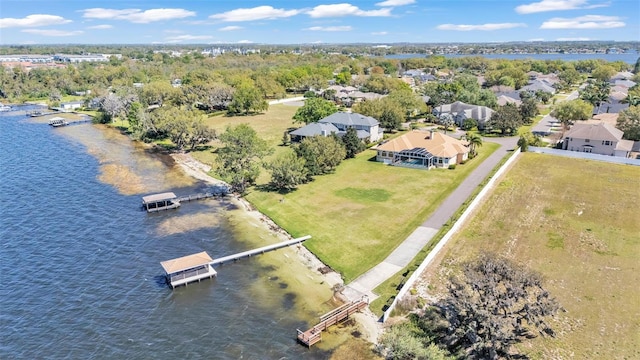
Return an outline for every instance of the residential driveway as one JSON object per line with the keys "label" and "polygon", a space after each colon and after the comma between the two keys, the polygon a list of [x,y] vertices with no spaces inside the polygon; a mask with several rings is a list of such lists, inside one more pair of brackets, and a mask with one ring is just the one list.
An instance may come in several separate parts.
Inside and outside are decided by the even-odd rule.
{"label": "residential driveway", "polygon": [[517,136],[508,138],[483,138],[483,141],[497,143],[502,145],[472,172],[449,196],[436,210],[433,214],[406,239],[383,261],[347,285],[343,293],[351,299],[356,300],[363,295],[367,295],[371,301],[377,297],[372,290],[409,264],[416,255],[435,235],[469,197],[473,192],[507,153],[514,150],[518,140]]}

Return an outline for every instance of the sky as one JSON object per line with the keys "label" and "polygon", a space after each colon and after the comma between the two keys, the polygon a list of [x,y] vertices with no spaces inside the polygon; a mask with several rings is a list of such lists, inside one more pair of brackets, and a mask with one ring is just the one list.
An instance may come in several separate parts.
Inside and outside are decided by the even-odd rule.
{"label": "sky", "polygon": [[257,44],[368,43],[375,44],[406,43],[478,43],[524,41],[588,41],[593,40],[640,41],[640,0],[390,0],[366,1],[344,0],[241,0],[237,1],[217,0],[46,0],[1,0],[0,5],[0,45],[33,44]]}

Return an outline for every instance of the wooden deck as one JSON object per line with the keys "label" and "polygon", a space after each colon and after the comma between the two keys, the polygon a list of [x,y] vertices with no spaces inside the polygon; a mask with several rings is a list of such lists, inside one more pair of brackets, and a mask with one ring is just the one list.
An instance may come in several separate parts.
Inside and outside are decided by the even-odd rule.
{"label": "wooden deck", "polygon": [[326,330],[329,327],[336,324],[346,319],[351,315],[367,307],[368,305],[368,298],[364,296],[359,300],[345,304],[320,317],[320,322],[316,325],[306,331],[297,330],[298,333],[297,338],[299,342],[309,347],[321,341],[322,339],[322,331]]}

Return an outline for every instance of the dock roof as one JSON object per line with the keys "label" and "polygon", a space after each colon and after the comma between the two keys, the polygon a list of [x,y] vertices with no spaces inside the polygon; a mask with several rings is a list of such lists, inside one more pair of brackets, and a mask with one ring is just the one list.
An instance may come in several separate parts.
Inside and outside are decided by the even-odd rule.
{"label": "dock roof", "polygon": [[204,251],[199,253],[190,255],[161,262],[161,265],[164,269],[167,274],[170,274],[194,268],[208,264],[210,264],[213,260],[208,254],[208,253]]}
{"label": "dock roof", "polygon": [[172,192],[165,192],[167,193],[162,193],[149,195],[142,198],[144,204],[149,203],[151,203],[165,200],[174,199],[176,198],[176,195]]}

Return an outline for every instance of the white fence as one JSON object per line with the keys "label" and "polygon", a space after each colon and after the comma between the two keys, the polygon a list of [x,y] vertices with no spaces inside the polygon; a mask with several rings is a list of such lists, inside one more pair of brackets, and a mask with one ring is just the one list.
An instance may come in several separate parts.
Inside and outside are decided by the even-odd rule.
{"label": "white fence", "polygon": [[433,260],[446,244],[459,229],[474,210],[481,202],[495,184],[497,180],[515,160],[520,153],[520,148],[518,147],[511,156],[495,173],[484,187],[472,201],[467,208],[461,215],[451,228],[435,246],[419,266],[412,274],[402,287],[387,310],[383,313],[382,321],[385,322],[387,320],[397,304],[413,286],[424,270]]}
{"label": "white fence", "polygon": [[592,160],[631,165],[640,166],[640,159],[635,159],[590,153],[581,152],[564,150],[548,148],[534,147],[529,147],[527,151],[532,152],[541,153],[559,156]]}

